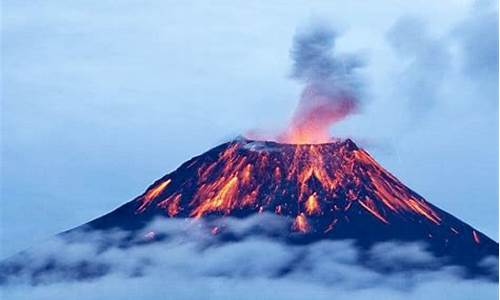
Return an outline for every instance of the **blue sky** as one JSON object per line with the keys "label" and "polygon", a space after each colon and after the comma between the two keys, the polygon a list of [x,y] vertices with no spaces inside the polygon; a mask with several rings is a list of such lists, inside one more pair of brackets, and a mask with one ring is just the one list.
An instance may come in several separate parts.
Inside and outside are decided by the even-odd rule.
{"label": "blue sky", "polygon": [[287,1],[189,1],[19,1],[5,0],[2,9],[2,175],[0,256],[7,256],[61,231],[76,226],[107,212],[140,194],[145,187],[189,158],[250,129],[283,127],[297,103],[302,85],[290,79],[291,65],[289,53],[295,31],[308,24],[320,20],[340,30],[337,46],[340,52],[360,54],[365,58],[364,77],[366,82],[363,110],[331,130],[333,135],[352,138],[406,184],[430,201],[498,240],[498,3],[485,1],[385,1]]}

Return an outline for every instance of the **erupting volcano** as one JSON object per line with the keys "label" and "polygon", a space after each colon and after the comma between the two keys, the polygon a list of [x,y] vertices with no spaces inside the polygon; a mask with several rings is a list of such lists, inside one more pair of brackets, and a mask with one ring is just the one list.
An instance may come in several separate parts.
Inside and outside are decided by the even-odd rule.
{"label": "erupting volcano", "polygon": [[[223,145],[185,164],[177,171],[161,179],[136,200],[138,207],[135,213],[142,214],[152,210],[158,210],[172,217],[191,217],[198,218],[209,215],[243,215],[255,212],[271,211],[277,214],[302,218],[305,224],[308,217],[314,222],[316,216],[321,216],[322,220],[328,219],[331,227],[340,220],[348,222],[353,211],[357,212],[362,211],[378,221],[387,224],[392,220],[424,218],[428,222],[439,225],[442,219],[437,212],[419,196],[409,190],[371,158],[367,152],[359,148],[350,140],[335,143],[323,144],[295,145],[248,141],[242,140]],[[188,178],[176,178],[179,171],[189,174]],[[314,226],[315,231],[332,229]]]}
{"label": "erupting volcano", "polygon": [[[138,230],[159,216],[169,218],[222,218],[226,216],[241,218],[265,212],[282,216],[291,219],[287,239],[292,242],[307,243],[325,239],[350,239],[356,241],[360,247],[368,247],[374,243],[386,241],[416,241],[428,243],[432,252],[439,256],[447,257],[450,263],[467,266],[474,273],[483,272],[478,263],[487,256],[497,256],[498,244],[480,232],[431,204],[407,187],[382,167],[364,150],[359,148],[350,139],[322,144],[285,144],[241,139],[223,144],[186,162],[175,171],[161,178],[148,188],[145,193],[111,213],[89,223],[89,228],[105,230],[117,227],[126,230]],[[219,234],[223,229],[214,227],[213,234]]]}
{"label": "erupting volcano", "polygon": [[[113,211],[88,223],[58,235],[68,243],[96,243],[94,235],[105,237],[95,245],[99,253],[110,247],[128,248],[168,240],[168,235],[151,228],[151,224],[168,224],[167,220],[183,219],[187,227],[193,225],[204,229],[218,245],[237,241],[241,238],[227,225],[237,219],[243,222],[260,216],[259,227],[253,228],[247,234],[257,237],[262,235],[276,242],[288,244],[292,247],[303,247],[327,240],[352,242],[361,254],[358,264],[385,273],[402,266],[377,265],[370,258],[370,250],[379,244],[390,243],[396,247],[401,243],[418,243],[439,259],[431,265],[402,265],[407,270],[433,269],[453,265],[463,267],[467,276],[482,277],[497,280],[497,271],[484,262],[498,257],[498,244],[477,230],[431,204],[407,187],[375,161],[370,154],[348,139],[319,144],[289,144],[239,139],[218,146],[182,164],[179,168],[156,181],[141,195]],[[0,284],[27,273],[35,284],[62,272],[77,280],[102,276],[110,268],[105,265],[93,265],[86,260],[70,265],[51,256],[32,271],[28,262],[37,257],[36,248],[0,263]],[[278,220],[284,226],[274,229],[273,220]],[[282,271],[295,269],[293,262]],[[115,232],[120,232],[120,238],[113,237]]]}
{"label": "erupting volcano", "polygon": [[[497,279],[497,273],[485,261],[492,257],[498,259],[498,244],[477,230],[431,204],[406,186],[375,161],[368,152],[360,148],[351,140],[332,139],[329,130],[332,125],[357,111],[360,103],[356,70],[362,65],[356,57],[330,55],[337,37],[333,31],[323,28],[296,37],[292,55],[294,62],[293,77],[305,83],[299,103],[287,129],[271,141],[239,139],[218,146],[182,164],[179,168],[156,181],[141,195],[110,213],[59,236],[71,242],[78,239],[71,233],[124,233],[124,239],[100,242],[97,253],[114,243],[123,248],[159,241],[167,236],[150,230],[150,225],[159,219],[164,223],[166,218],[182,219],[208,230],[210,239],[223,243],[236,241],[239,237],[224,225],[224,221],[262,215],[285,221],[287,226],[271,234],[271,240],[297,246],[312,245],[316,242],[326,240],[340,240],[353,242],[362,255],[358,263],[388,273],[388,266],[371,265],[369,257],[370,249],[387,242],[426,244],[425,248],[438,258],[439,266],[458,265],[467,271],[467,276],[484,276]],[[80,279],[105,274],[106,266],[90,267],[86,260],[75,265],[58,267],[64,272],[69,269]],[[26,259],[22,256],[0,266],[0,283],[13,274],[23,274]],[[51,258],[31,274],[31,280],[37,282],[39,275],[57,269]],[[292,262],[279,272],[293,271],[294,266]],[[261,234],[262,228],[251,232],[251,236]],[[264,218],[261,227],[271,226]],[[425,265],[424,269],[437,267]]]}

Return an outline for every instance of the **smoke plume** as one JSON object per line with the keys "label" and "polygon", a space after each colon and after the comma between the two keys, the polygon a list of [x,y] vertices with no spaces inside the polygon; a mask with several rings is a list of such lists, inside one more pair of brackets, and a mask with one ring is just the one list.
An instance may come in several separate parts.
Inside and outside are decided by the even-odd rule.
{"label": "smoke plume", "polygon": [[359,105],[360,78],[356,71],[363,66],[362,60],[356,55],[339,54],[335,52],[335,47],[339,34],[334,30],[324,25],[309,28],[296,34],[291,51],[291,57],[293,61],[293,68],[291,77],[305,84],[298,106],[286,131],[278,139],[283,142],[298,143],[322,143],[330,140],[329,128],[335,123],[343,119],[358,109]]}

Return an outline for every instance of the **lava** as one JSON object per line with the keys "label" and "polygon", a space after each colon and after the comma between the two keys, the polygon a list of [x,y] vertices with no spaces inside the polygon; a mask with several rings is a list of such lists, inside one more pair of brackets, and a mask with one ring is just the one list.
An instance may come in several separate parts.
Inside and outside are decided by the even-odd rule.
{"label": "lava", "polygon": [[146,192],[146,193],[143,197],[144,200],[142,204],[139,208],[139,211],[143,211],[151,201],[152,200],[158,196],[168,185],[170,183],[170,179],[169,179],[152,188]]}
{"label": "lava", "polygon": [[295,219],[294,228],[300,232],[309,232],[308,218],[329,218],[329,225],[319,230],[330,232],[339,218],[348,222],[350,211],[359,210],[371,215],[374,219],[384,224],[390,224],[393,218],[414,218],[418,216],[439,226],[442,217],[421,197],[407,188],[392,175],[384,169],[365,151],[359,148],[350,140],[321,144],[296,145],[246,141],[229,142],[214,158],[207,160],[196,158],[188,164],[188,168],[192,168],[196,175],[186,178],[181,182],[177,182],[175,177],[166,176],[140,196],[137,212],[142,213],[153,203],[170,217],[187,217],[200,218],[211,214],[222,215],[244,214],[267,211]]}
{"label": "lava", "polygon": [[[218,245],[239,241],[248,237],[261,237],[293,245],[303,245],[325,241],[348,241],[369,254],[377,244],[389,242],[423,244],[429,252],[444,258],[443,262],[450,265],[463,266],[476,275],[491,274],[490,264],[484,265],[485,257],[498,257],[498,243],[481,232],[443,210],[433,205],[406,186],[374,160],[368,152],[360,148],[351,140],[339,140],[321,144],[290,144],[242,139],[238,139],[217,146],[183,163],[176,169],[156,181],[137,197],[114,210],[75,229],[79,236],[80,230],[100,232],[122,230],[127,233],[119,246],[152,243],[171,238],[169,226],[165,228],[157,222],[161,220],[169,224],[181,224],[187,230],[198,228],[214,237],[206,241]],[[73,241],[73,236],[70,232],[62,234]],[[167,222],[166,218],[174,218],[179,221]],[[236,219],[243,220],[238,227]],[[199,237],[186,232],[188,236]]]}
{"label": "lava", "polygon": [[170,217],[172,217],[178,214],[181,208],[180,209],[179,203],[180,205],[181,196],[180,194],[176,194],[159,203],[158,206],[161,207],[166,208],[167,212]]}
{"label": "lava", "polygon": [[324,231],[324,233],[327,233],[333,230],[334,227],[338,221],[338,219],[334,219],[333,222],[330,223]]}
{"label": "lava", "polygon": [[298,215],[297,215],[293,224],[293,228],[294,230],[299,232],[306,233],[310,231],[310,225],[308,224],[306,216],[302,213]]}
{"label": "lava", "polygon": [[311,194],[306,201],[305,205],[306,211],[308,215],[318,214],[320,212],[320,208],[318,202],[316,193]]}
{"label": "lava", "polygon": [[389,223],[381,214],[377,209],[375,203],[369,198],[367,196],[365,200],[360,200],[359,202],[361,206],[362,206],[379,219],[383,222],[387,224]]}
{"label": "lava", "polygon": [[[210,212],[215,211],[224,211],[228,213],[233,209],[237,202],[238,184],[238,176],[233,176],[228,180],[224,177],[210,185],[206,185],[204,191],[202,191],[200,197],[205,196],[203,201],[198,206],[196,209],[194,209],[191,215],[198,218]],[[210,197],[207,200],[206,196]]]}

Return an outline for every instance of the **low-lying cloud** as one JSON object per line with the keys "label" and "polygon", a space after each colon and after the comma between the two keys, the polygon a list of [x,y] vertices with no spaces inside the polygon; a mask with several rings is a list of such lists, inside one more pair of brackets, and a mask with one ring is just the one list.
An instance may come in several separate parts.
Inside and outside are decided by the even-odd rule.
{"label": "low-lying cloud", "polygon": [[[163,220],[156,222],[138,234],[130,236],[128,232],[73,233],[63,238],[56,238],[38,247],[22,258],[28,267],[15,278],[2,286],[2,299],[230,299],[361,299],[371,298],[398,299],[496,299],[498,286],[494,282],[462,279],[460,267],[446,267],[426,269],[408,268],[403,266],[432,265],[437,259],[425,251],[425,245],[413,243],[382,243],[370,248],[365,265],[359,264],[360,253],[351,241],[322,241],[307,245],[291,245],[281,241],[278,232],[282,232],[284,226],[289,226],[287,219],[265,214],[242,220],[228,219],[210,222],[197,222],[182,220]],[[33,274],[48,262],[58,267],[33,281]],[[75,280],[74,271],[77,265],[87,272],[95,272],[93,277],[82,280]],[[392,266],[395,272],[381,272],[369,265]]]}

